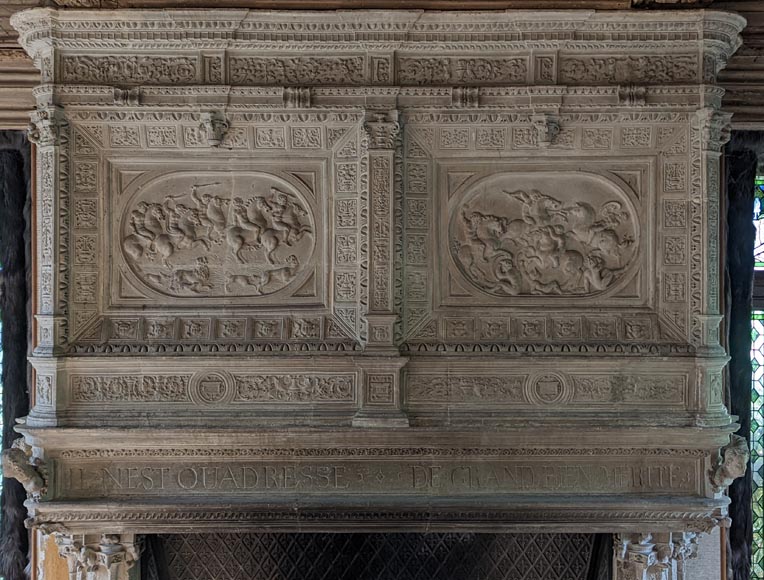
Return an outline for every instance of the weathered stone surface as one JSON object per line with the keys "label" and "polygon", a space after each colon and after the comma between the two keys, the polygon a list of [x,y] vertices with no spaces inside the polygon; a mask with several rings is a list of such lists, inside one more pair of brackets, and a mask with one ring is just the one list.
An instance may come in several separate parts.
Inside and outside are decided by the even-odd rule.
{"label": "weathered stone surface", "polygon": [[[685,539],[725,521],[727,502],[720,491],[737,472],[720,464],[719,453],[734,427],[722,401],[722,372],[728,358],[719,342],[719,153],[730,132],[715,77],[739,43],[740,17],[716,12],[676,12],[657,20],[642,14],[554,13],[292,13],[234,11],[86,12],[37,9],[12,19],[43,77],[30,135],[37,143],[37,324],[35,405],[21,430],[49,480],[29,509],[35,526],[60,534],[82,534],[155,531],[435,529],[669,532],[679,536],[624,536],[622,573],[643,556],[678,573]],[[130,541],[85,541],[78,549],[96,560],[117,544],[128,555]]]}

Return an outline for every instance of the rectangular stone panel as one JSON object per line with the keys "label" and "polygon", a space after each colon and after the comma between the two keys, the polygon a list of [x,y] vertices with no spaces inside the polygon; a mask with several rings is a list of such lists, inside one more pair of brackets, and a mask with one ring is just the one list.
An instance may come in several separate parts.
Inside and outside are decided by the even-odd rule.
{"label": "rectangular stone panel", "polygon": [[690,494],[700,494],[697,459],[674,459],[652,458],[648,466],[633,458],[609,457],[605,459],[531,457],[506,459],[464,459],[440,458],[427,461],[389,458],[382,461],[368,459],[362,462],[335,460],[286,460],[264,459],[213,461],[201,460],[189,461],[82,463],[67,462],[57,477],[61,499],[195,495],[266,496],[276,502],[283,496],[306,494],[343,495],[412,495],[423,497],[444,495],[455,497],[464,495],[583,494],[609,495]]}

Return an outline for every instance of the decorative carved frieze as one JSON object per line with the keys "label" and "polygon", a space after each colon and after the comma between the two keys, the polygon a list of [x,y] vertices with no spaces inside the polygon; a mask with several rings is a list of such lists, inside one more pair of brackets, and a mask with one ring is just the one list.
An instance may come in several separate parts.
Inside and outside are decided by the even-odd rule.
{"label": "decorative carved frieze", "polygon": [[[30,135],[37,141],[35,406],[22,430],[35,452],[10,464],[36,496],[29,505],[34,525],[65,523],[75,532],[106,532],[114,521],[126,532],[281,525],[367,527],[373,522],[405,529],[462,525],[483,529],[656,529],[707,530],[727,517],[721,491],[739,472],[740,446],[722,447],[732,426],[722,400],[723,347],[719,344],[719,152],[728,135],[729,116],[722,112],[714,75],[739,43],[740,18],[727,14],[678,12],[659,20],[639,14],[413,13],[294,14],[246,11],[135,12],[131,21],[101,13],[39,9],[13,17],[21,39],[44,73]],[[617,557],[620,574],[678,574],[686,537],[625,540]],[[83,541],[69,552],[75,574],[104,574],[103,559],[129,552],[107,536],[104,541]],[[44,458],[52,467],[48,482],[29,457]],[[194,497],[194,508],[180,505],[179,497]]]}

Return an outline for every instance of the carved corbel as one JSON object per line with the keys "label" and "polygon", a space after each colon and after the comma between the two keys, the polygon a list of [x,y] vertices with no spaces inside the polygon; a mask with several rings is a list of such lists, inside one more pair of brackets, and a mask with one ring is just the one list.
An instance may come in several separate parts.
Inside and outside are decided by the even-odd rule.
{"label": "carved corbel", "polygon": [[397,139],[401,129],[398,112],[396,110],[387,112],[369,112],[366,119],[365,128],[369,137],[369,149],[382,149],[391,150],[395,149]]}
{"label": "carved corbel", "polygon": [[141,96],[141,92],[140,88],[122,89],[114,87],[113,92],[114,104],[120,106],[137,106],[140,104]]}
{"label": "carved corbel", "polygon": [[748,445],[745,438],[731,433],[729,443],[720,449],[714,461],[714,465],[709,471],[709,478],[712,488],[715,493],[722,493],[736,478],[744,476],[750,456]]}
{"label": "carved corbel", "polygon": [[218,147],[223,140],[229,128],[229,122],[221,112],[215,111],[202,113],[200,119],[200,127],[206,132],[209,147]]}
{"label": "carved corbel", "polygon": [[646,87],[632,84],[627,85],[618,85],[618,96],[619,104],[625,106],[644,106],[646,103],[646,96],[647,92]]}
{"label": "carved corbel", "polygon": [[310,88],[304,87],[285,87],[282,94],[284,106],[287,108],[309,108],[311,105],[311,92]]}
{"label": "carved corbel", "polygon": [[536,141],[539,146],[545,148],[550,146],[554,141],[560,131],[560,126],[557,118],[547,113],[540,113],[531,116],[531,122],[535,132]]}
{"label": "carved corbel", "polygon": [[696,121],[701,132],[702,147],[706,150],[719,152],[722,148],[729,140],[731,136],[731,113],[722,112],[710,107],[706,107],[697,111],[695,114]]}
{"label": "carved corbel", "polygon": [[35,109],[30,115],[30,123],[27,132],[28,139],[32,142],[41,147],[58,145],[60,141],[61,128],[66,123],[62,109],[54,106]]}
{"label": "carved corbel", "polygon": [[452,100],[452,106],[460,108],[475,108],[479,106],[479,87],[454,87],[451,92]]}
{"label": "carved corbel", "polygon": [[32,449],[21,437],[13,442],[12,446],[2,452],[3,476],[15,479],[21,483],[30,498],[38,499],[47,491],[47,471],[43,461],[38,458],[33,458]]}

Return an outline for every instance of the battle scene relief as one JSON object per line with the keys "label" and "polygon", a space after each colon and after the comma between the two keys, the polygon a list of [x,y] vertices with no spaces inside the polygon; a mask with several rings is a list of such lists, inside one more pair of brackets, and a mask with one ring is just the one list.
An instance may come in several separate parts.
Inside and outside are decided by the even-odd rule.
{"label": "battle scene relief", "polygon": [[521,175],[504,174],[480,182],[465,194],[451,213],[449,229],[450,254],[460,273],[476,288],[493,296],[550,295],[592,296],[604,292],[615,285],[627,275],[637,249],[638,226],[632,205],[624,195],[594,179],[571,176],[556,180],[527,178]]}
{"label": "battle scene relief", "polygon": [[123,214],[120,232],[120,246],[126,263],[142,284],[164,295],[178,297],[264,296],[281,291],[297,279],[311,260],[315,247],[315,225],[312,211],[304,195],[292,184],[274,175],[262,173],[211,173],[199,174],[177,173],[162,177],[139,187]]}

